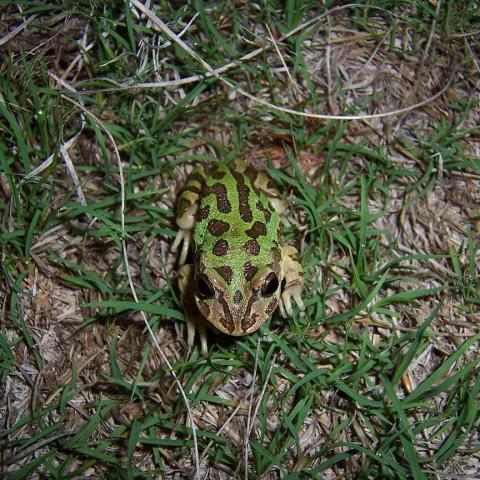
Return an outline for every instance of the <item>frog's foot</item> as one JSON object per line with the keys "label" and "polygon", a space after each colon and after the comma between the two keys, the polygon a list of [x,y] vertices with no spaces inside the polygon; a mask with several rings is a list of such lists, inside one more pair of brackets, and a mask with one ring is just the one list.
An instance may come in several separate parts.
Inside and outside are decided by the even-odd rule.
{"label": "frog's foot", "polygon": [[289,316],[293,317],[292,298],[301,311],[300,315],[303,316],[304,314],[305,306],[301,297],[302,288],[302,284],[297,284],[288,286],[281,294],[281,299],[279,304],[280,312],[283,317]]}
{"label": "frog's foot", "polygon": [[296,303],[300,310],[302,316],[305,308],[301,295],[303,284],[303,270],[299,258],[298,252],[295,247],[288,245],[284,245],[281,249],[281,266],[283,278],[285,282],[285,286],[280,298],[280,312],[283,317],[287,316],[293,316],[292,299]]}
{"label": "frog's foot", "polygon": [[182,244],[182,247],[179,262],[180,267],[185,264],[192,239],[192,229],[186,229],[180,228],[177,233],[176,237],[172,245],[171,250],[173,252],[177,252],[179,246]]}
{"label": "frog's foot", "polygon": [[190,350],[194,344],[196,330],[198,330],[200,339],[202,355],[208,356],[207,337],[205,324],[205,320],[198,309],[193,294],[193,265],[189,264],[182,266],[179,270],[179,277],[178,282],[186,317],[187,329],[187,344]]}
{"label": "frog's foot", "polygon": [[187,343],[190,351],[194,344],[195,334],[196,330],[198,330],[199,334],[202,355],[208,356],[207,336],[205,324],[203,319],[199,319],[199,321],[188,316],[187,317]]}

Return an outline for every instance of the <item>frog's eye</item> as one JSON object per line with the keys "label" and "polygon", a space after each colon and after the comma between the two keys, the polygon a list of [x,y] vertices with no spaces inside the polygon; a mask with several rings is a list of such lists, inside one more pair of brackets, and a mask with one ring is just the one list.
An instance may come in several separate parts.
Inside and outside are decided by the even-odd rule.
{"label": "frog's eye", "polygon": [[266,278],[262,286],[261,291],[261,296],[265,298],[271,297],[277,290],[279,286],[279,281],[277,276],[275,272],[271,272]]}
{"label": "frog's eye", "polygon": [[195,287],[197,295],[202,299],[209,299],[214,298],[215,294],[215,290],[213,286],[208,278],[205,274],[200,274],[196,276],[195,283]]}

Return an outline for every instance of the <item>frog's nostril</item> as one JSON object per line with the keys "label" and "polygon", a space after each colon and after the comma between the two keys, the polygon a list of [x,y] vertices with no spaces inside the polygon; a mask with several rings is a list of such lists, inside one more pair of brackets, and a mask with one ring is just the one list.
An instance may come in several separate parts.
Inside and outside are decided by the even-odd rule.
{"label": "frog's nostril", "polygon": [[234,295],[233,297],[233,301],[236,305],[240,304],[243,298],[243,296],[240,290],[237,290]]}

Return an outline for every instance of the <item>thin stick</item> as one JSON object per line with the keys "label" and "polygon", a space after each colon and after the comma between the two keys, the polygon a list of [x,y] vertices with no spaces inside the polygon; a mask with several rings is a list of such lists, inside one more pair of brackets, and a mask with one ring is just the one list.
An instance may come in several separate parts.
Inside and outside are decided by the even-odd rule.
{"label": "thin stick", "polygon": [[[118,148],[114,139],[110,132],[101,120],[79,103],[65,95],[61,93],[61,98],[65,99],[73,104],[96,122],[103,130],[109,139],[113,147],[118,166],[120,179],[121,201],[121,239],[123,258],[130,288],[134,300],[138,303],[139,301],[131,276],[129,262],[127,254],[127,246],[125,238],[125,185],[123,173],[123,168]],[[186,408],[191,425],[192,437],[194,445],[194,452],[196,469],[195,476],[196,480],[200,480],[200,464],[196,428],[192,411],[187,396],[173,368],[158,342],[144,312],[140,311],[145,324],[151,338],[156,348],[170,372],[178,388]]]}
{"label": "thin stick", "polygon": [[285,61],[276,41],[268,25],[266,24],[265,26],[267,30],[273,45],[280,60],[292,85],[299,94],[301,94],[301,93],[298,86],[294,80]]}

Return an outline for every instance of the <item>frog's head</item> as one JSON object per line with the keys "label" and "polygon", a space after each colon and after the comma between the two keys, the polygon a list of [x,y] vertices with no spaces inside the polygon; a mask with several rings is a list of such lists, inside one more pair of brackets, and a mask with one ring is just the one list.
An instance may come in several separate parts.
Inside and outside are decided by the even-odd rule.
{"label": "frog's head", "polygon": [[234,336],[242,336],[256,331],[271,315],[278,305],[280,299],[282,275],[277,252],[273,252],[270,259],[261,261],[262,267],[255,266],[253,261],[233,251],[229,261],[219,266],[207,265],[205,256],[200,254],[195,262],[194,277],[194,297],[199,310],[210,323],[223,333]]}

